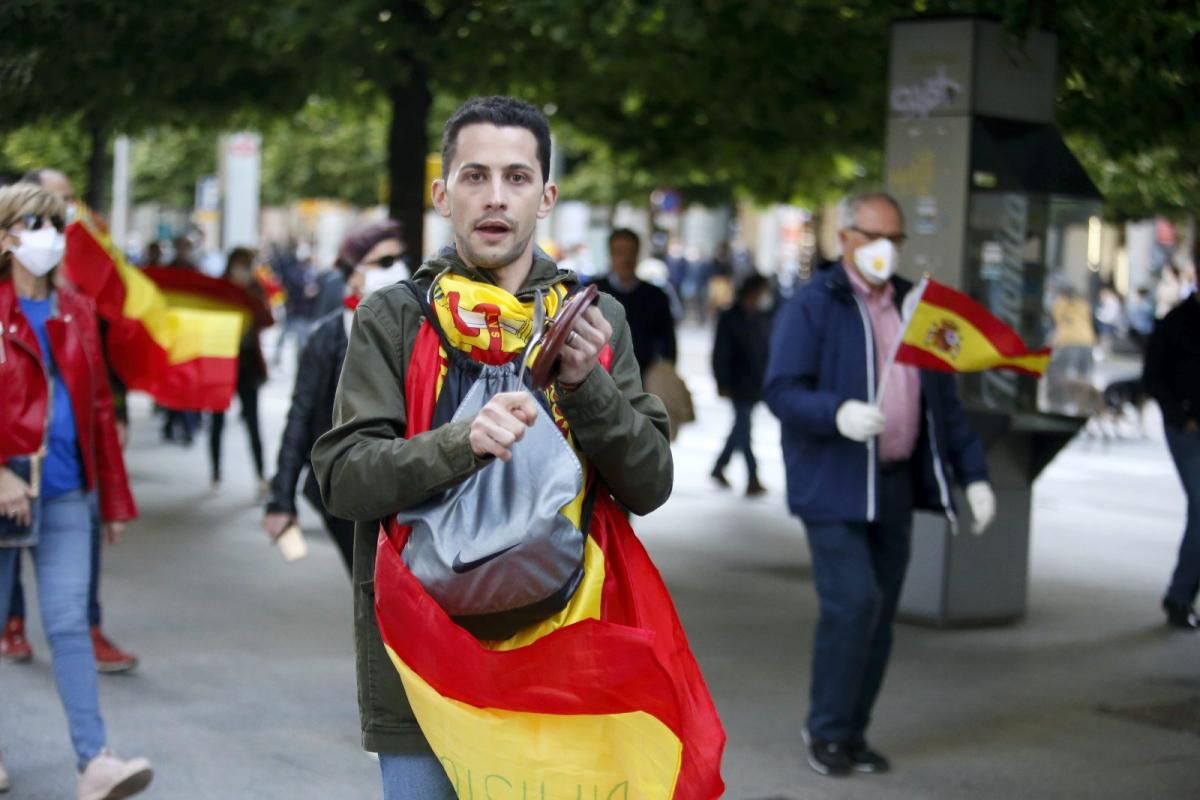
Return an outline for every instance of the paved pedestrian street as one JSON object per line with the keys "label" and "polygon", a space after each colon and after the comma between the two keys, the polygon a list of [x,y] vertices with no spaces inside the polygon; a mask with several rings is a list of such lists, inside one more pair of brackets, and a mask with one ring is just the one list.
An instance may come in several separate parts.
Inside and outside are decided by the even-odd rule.
{"label": "paved pedestrian street", "polygon": [[[707,476],[733,416],[709,377],[707,332],[690,327],[681,333],[681,370],[695,394],[699,422],[685,428],[675,445],[676,489],[668,505],[635,524],[667,581],[728,732],[724,772],[730,799],[905,798],[1113,798],[1187,798],[1200,794],[1200,636],[1168,632],[1158,606],[1182,529],[1184,497],[1153,418],[1148,439],[1076,440],[1044,473],[1035,488],[1028,615],[1010,627],[946,631],[900,624],[892,664],[871,731],[872,743],[894,760],[892,774],[831,779],[815,776],[804,763],[801,738],[816,602],[801,524],[786,515],[777,427],[765,408],[756,412],[754,438],[768,495],[749,501],[740,495],[744,473],[737,459],[727,472],[735,490],[719,490]],[[205,438],[189,449],[162,444],[146,397],[132,397],[133,435],[126,455],[141,515],[121,544],[106,551],[103,593],[106,632],[142,659],[136,673],[99,678],[111,744],[118,753],[149,756],[157,771],[146,797],[168,800],[332,800],[380,797],[377,764],[359,748],[349,580],[316,515],[306,507],[302,520],[311,550],[308,559],[286,564],[262,534],[244,429],[232,414],[225,431],[226,480],[218,492],[209,487]],[[32,621],[33,665],[0,665],[0,747],[12,776],[14,800],[59,800],[73,796],[70,749],[39,623]],[[273,463],[291,391],[290,357],[264,389],[261,403],[268,463]]]}

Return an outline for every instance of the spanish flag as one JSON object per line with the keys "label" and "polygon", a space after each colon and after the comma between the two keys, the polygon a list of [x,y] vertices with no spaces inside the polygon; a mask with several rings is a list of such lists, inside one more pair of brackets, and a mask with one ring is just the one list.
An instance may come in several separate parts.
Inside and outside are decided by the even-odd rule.
{"label": "spanish flag", "polygon": [[1017,333],[968,296],[925,277],[913,291],[917,300],[905,300],[911,307],[903,335],[895,356],[896,361],[927,369],[948,372],[975,372],[996,369],[1003,369],[1039,378],[1045,372],[1051,356],[1051,349],[1029,350]]}
{"label": "spanish flag", "polygon": [[[595,501],[587,531],[583,579],[568,605],[554,616],[503,641],[482,642],[454,623],[405,566],[401,553],[410,531],[392,520],[379,534],[375,575],[375,613],[385,648],[401,679],[420,727],[460,798],[536,800],[713,800],[724,793],[720,767],[725,734],[662,578],[605,487],[592,476]],[[420,329],[408,373],[408,437],[429,429],[438,375],[438,336],[426,322]]]}
{"label": "spanish flag", "polygon": [[[195,275],[207,283],[190,287],[207,299],[195,303],[179,302],[188,292],[169,297],[150,277],[128,264],[99,222],[86,210],[66,231],[65,278],[96,302],[98,315],[109,324],[106,345],[111,367],[129,388],[147,392],[161,405],[180,410],[224,410],[229,406],[236,384],[237,357],[241,335],[252,314],[249,301],[229,294],[226,282]],[[192,275],[183,270],[170,271]]]}

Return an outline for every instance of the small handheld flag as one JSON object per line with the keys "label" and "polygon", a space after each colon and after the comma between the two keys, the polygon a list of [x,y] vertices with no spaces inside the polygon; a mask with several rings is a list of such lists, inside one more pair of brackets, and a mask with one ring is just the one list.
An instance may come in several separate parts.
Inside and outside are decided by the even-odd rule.
{"label": "small handheld flag", "polygon": [[917,300],[906,303],[911,309],[906,318],[903,332],[895,356],[896,361],[927,369],[948,372],[975,372],[996,369],[1003,369],[1039,378],[1045,371],[1051,356],[1051,349],[1029,350],[1017,333],[969,296],[925,277],[914,290]]}

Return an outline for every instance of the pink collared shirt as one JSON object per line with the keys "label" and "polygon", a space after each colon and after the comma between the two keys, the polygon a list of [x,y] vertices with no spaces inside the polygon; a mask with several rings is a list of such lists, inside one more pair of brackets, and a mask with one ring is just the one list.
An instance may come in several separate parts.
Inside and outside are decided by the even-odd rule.
{"label": "pink collared shirt", "polygon": [[[886,395],[878,401],[886,420],[884,429],[879,438],[879,457],[882,462],[904,461],[912,457],[919,434],[921,406],[919,369],[908,365],[893,363],[885,388]],[[890,281],[879,291],[875,291],[858,275],[847,267],[846,272],[855,295],[862,301],[868,312],[874,337],[876,361],[876,391],[882,378],[886,360],[902,333],[902,319],[894,301],[895,291]]]}

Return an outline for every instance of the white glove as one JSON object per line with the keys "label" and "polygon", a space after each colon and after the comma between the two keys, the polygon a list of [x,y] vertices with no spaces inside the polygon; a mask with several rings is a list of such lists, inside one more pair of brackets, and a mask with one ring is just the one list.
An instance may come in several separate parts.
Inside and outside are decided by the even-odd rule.
{"label": "white glove", "polygon": [[996,499],[992,488],[987,481],[977,481],[967,486],[965,490],[966,498],[973,517],[972,533],[979,536],[990,525],[994,518],[996,510]]}
{"label": "white glove", "polygon": [[863,442],[882,433],[886,418],[878,406],[857,400],[847,400],[839,408],[835,417],[836,427],[843,436],[854,441]]}

